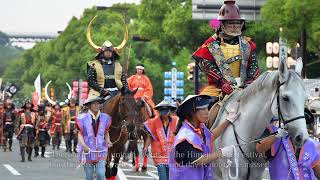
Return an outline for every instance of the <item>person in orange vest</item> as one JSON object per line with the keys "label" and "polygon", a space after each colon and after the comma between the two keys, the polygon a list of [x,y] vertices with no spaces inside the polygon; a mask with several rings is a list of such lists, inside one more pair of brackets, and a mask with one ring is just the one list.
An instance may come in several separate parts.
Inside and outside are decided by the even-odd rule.
{"label": "person in orange vest", "polygon": [[[174,133],[176,129],[178,118],[177,116],[171,114],[176,108],[176,106],[164,100],[158,104],[155,108],[160,114],[148,120],[144,124],[145,128],[149,134],[143,148],[144,155],[148,152],[148,147],[151,143],[151,150],[154,163],[157,168],[160,180],[169,180],[169,172],[168,159],[175,136]],[[143,167],[141,167],[146,169],[147,165],[147,159],[144,159]],[[136,167],[139,166],[138,163],[135,163]]]}
{"label": "person in orange vest", "polygon": [[129,89],[132,91],[137,90],[137,91],[134,96],[134,97],[136,101],[143,100],[149,105],[151,106],[152,110],[154,109],[155,105],[152,99],[153,95],[153,88],[152,84],[150,80],[145,74],[144,69],[144,65],[142,64],[138,64],[136,67],[136,74],[129,77],[128,80]]}

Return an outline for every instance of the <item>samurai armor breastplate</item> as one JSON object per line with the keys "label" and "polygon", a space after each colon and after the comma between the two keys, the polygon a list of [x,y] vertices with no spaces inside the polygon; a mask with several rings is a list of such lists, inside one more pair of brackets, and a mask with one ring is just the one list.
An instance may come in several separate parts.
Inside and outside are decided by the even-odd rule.
{"label": "samurai armor breastplate", "polygon": [[115,74],[114,76],[115,67],[114,63],[110,64],[103,64],[102,67],[104,72],[105,80],[104,88],[112,88],[117,87],[115,81]]}
{"label": "samurai armor breastplate", "polygon": [[240,46],[239,44],[235,45],[233,45],[225,43],[221,43],[221,49],[226,60],[230,67],[230,69],[234,77],[240,77],[240,60],[242,59],[241,55]]}

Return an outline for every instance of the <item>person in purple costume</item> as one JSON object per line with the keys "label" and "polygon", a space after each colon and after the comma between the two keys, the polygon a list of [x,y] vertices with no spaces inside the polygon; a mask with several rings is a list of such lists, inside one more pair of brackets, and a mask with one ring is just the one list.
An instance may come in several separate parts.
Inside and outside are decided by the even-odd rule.
{"label": "person in purple costume", "polygon": [[[261,137],[266,137],[256,145],[257,152],[265,152],[266,156],[269,161],[269,171],[271,180],[313,180],[320,179],[320,143],[310,138],[306,141],[302,147],[295,147],[292,142],[286,130],[282,128],[277,128],[278,119],[273,118],[265,131]],[[306,110],[305,114],[306,124],[312,123],[314,119],[311,113]]]}
{"label": "person in purple costume", "polygon": [[211,132],[204,124],[208,119],[208,105],[212,100],[212,96],[202,95],[193,95],[187,97],[178,108],[177,113],[179,120],[177,124],[176,136],[174,142],[172,150],[170,154],[169,163],[169,180],[183,180],[187,179],[196,180],[209,180],[213,179],[213,172],[211,162],[220,158],[231,158],[233,155],[233,147],[230,146],[219,149],[221,150],[214,151],[214,140],[221,135],[224,130],[239,117],[240,113],[236,113],[240,104],[234,103],[229,112],[231,112],[223,123]]}

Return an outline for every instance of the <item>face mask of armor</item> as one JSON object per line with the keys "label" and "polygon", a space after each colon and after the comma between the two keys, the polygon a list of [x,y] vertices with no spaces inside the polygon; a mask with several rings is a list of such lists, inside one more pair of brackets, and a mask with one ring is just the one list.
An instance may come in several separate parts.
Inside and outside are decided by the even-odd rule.
{"label": "face mask of armor", "polygon": [[226,20],[221,23],[221,25],[222,33],[232,37],[239,36],[242,34],[242,31],[241,31],[244,24],[244,21],[240,20]]}

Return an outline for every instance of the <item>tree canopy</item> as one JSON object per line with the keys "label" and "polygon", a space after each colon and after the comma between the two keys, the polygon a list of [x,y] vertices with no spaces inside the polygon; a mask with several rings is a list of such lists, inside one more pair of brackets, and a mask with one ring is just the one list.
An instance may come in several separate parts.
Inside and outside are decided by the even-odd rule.
{"label": "tree canopy", "polygon": [[[191,0],[142,0],[140,5],[130,4],[114,4],[112,7],[102,11],[98,11],[95,7],[85,10],[80,19],[76,18],[72,18],[65,30],[55,39],[48,42],[37,43],[35,47],[26,51],[20,58],[9,65],[4,73],[3,77],[9,79],[16,79],[21,86],[22,92],[18,95],[22,97],[30,96],[33,89],[33,83],[38,74],[42,73],[42,83],[43,85],[50,80],[58,93],[58,99],[65,97],[67,89],[64,82],[71,82],[76,79],[86,79],[86,63],[95,57],[96,52],[88,43],[85,36],[87,26],[92,18],[96,15],[99,15],[93,24],[92,29],[92,39],[97,45],[101,45],[105,40],[109,40],[116,46],[121,43],[123,36],[123,23],[118,19],[124,17],[121,8],[128,8],[127,19],[129,30],[129,40],[126,47],[126,58],[129,66],[128,71],[128,76],[135,74],[135,65],[142,62],[145,66],[146,75],[150,77],[154,87],[154,96],[156,103],[163,99],[163,75],[164,71],[170,71],[172,62],[176,61],[178,71],[185,71],[185,95],[192,94],[194,86],[192,82],[187,81],[187,64],[191,62],[190,58],[193,52],[208,38],[214,33],[209,25],[209,21],[193,20],[191,12],[192,6]],[[269,41],[274,41],[278,39],[278,28],[275,28],[276,24],[286,27],[287,38],[291,40],[293,36],[300,28],[300,22],[296,24],[298,26],[291,26],[294,21],[285,21],[282,19],[278,21],[268,19],[268,21],[251,22],[247,22],[247,30],[243,33],[251,38],[257,43],[257,53],[260,67],[265,70],[265,60],[266,56],[265,49],[265,43]],[[263,10],[263,14],[269,18],[270,13],[275,17],[279,16],[283,3],[287,7],[291,7],[291,3],[299,0],[269,0]],[[319,29],[317,24],[313,22],[305,22],[311,32],[310,36],[316,43]],[[151,40],[148,42],[140,42],[131,40],[133,35],[138,35],[143,38]],[[316,44],[309,43],[311,49],[316,49]],[[314,22],[317,17],[312,15],[308,15]],[[303,5],[304,1],[298,3],[299,7]],[[295,10],[297,17],[299,11]],[[285,16],[289,19],[289,13]],[[307,11],[312,14],[314,11]],[[124,56],[121,52],[121,58]],[[298,17],[299,20],[304,18]]]}

